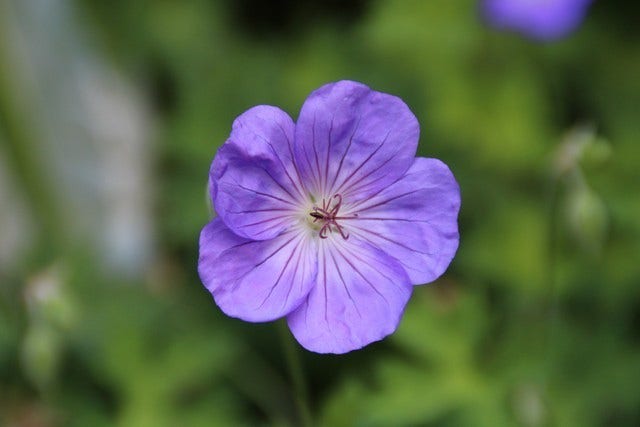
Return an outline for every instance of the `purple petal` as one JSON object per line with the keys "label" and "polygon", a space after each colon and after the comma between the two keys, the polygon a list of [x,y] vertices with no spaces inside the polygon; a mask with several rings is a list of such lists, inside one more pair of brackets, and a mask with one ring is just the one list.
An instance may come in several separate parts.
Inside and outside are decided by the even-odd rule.
{"label": "purple petal", "polygon": [[556,39],[565,36],[576,28],[583,19],[587,9],[592,0],[550,0],[546,1],[522,0],[484,0],[483,5],[484,12],[487,18],[495,27],[515,30],[535,39],[546,40]]}
{"label": "purple petal", "polygon": [[317,198],[330,197],[338,192],[347,195],[357,190],[358,197],[364,197],[392,183],[404,174],[411,164],[415,155],[419,136],[419,126],[416,118],[403,101],[394,96],[374,91],[362,84],[349,81],[341,81],[320,87],[308,97],[301,110],[295,131],[295,161],[309,189]]}
{"label": "purple petal", "polygon": [[320,353],[345,353],[362,347],[379,340],[395,331],[412,290],[407,274],[396,260],[366,243],[355,239],[343,240],[338,236],[336,240],[332,238],[321,241],[319,246],[317,282],[302,305],[287,317],[289,326],[299,343],[309,350]]}
{"label": "purple petal", "polygon": [[270,321],[287,315],[304,301],[315,281],[317,269],[317,247],[309,234],[297,229],[285,233],[273,239],[265,241],[254,241],[237,236],[226,227],[218,217],[203,228],[200,238],[200,253],[198,269],[202,281],[213,296],[217,304],[227,315],[254,322]]}
{"label": "purple petal", "polygon": [[457,220],[460,204],[460,194],[459,187],[453,175],[446,165],[437,159],[416,158],[412,166],[404,177],[369,199],[349,207],[350,215],[357,214],[357,218],[344,221],[351,233],[364,239],[398,260],[406,270],[413,284],[421,284],[433,281],[445,271],[453,258],[458,247],[459,239]]}
{"label": "purple petal", "polygon": [[265,106],[258,106],[247,111],[235,120],[230,137],[219,150],[213,162],[210,174],[211,194],[217,212],[227,226],[237,235],[256,240],[271,239],[293,224],[291,217],[296,214],[300,201],[305,193],[292,160],[292,147],[294,124],[287,114],[275,107]]}

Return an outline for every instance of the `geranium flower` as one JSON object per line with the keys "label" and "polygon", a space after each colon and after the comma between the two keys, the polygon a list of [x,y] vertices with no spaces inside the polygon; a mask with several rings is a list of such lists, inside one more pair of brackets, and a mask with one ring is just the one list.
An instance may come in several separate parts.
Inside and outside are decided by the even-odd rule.
{"label": "geranium flower", "polygon": [[592,0],[484,0],[483,5],[484,13],[491,24],[498,28],[513,30],[521,33],[526,36],[540,40],[553,40],[566,36],[578,27],[582,21]]}
{"label": "geranium flower", "polygon": [[460,204],[459,187],[447,166],[437,159],[415,158],[419,135],[418,120],[401,99],[374,91],[359,82],[342,81],[326,85],[313,92],[304,103],[296,124],[283,110],[270,106],[256,106],[236,118],[229,138],[216,154],[210,172],[210,193],[218,216],[205,226],[200,237],[199,275],[217,304],[227,315],[253,322],[271,321],[285,316],[296,339],[308,350],[323,353],[345,353],[382,339],[396,329],[412,291],[412,286],[433,281],[445,271],[458,248],[457,216]]}

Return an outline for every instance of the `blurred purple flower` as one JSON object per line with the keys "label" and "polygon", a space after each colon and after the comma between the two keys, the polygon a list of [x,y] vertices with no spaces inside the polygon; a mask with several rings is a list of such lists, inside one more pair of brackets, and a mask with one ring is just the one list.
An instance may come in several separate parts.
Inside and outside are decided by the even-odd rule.
{"label": "blurred purple flower", "polygon": [[483,0],[483,12],[490,23],[497,28],[512,30],[534,39],[546,41],[562,38],[575,30],[582,21],[592,0]]}
{"label": "blurred purple flower", "polygon": [[457,216],[460,204],[459,187],[447,166],[437,159],[415,158],[419,135],[418,120],[401,99],[374,91],[358,82],[343,81],[323,86],[311,94],[302,107],[297,124],[282,110],[271,106],[256,106],[235,119],[230,137],[218,151],[210,171],[211,196],[219,216],[203,228],[200,238],[199,275],[217,304],[227,315],[254,322],[270,321],[285,316],[296,339],[308,350],[323,353],[345,353],[381,339],[396,329],[414,285],[433,281],[446,270],[458,247]]}

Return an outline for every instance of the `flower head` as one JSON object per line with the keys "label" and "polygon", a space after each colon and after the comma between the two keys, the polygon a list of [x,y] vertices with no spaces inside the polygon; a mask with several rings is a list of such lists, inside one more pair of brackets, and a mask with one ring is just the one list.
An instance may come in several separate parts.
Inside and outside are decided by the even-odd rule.
{"label": "flower head", "polygon": [[484,0],[483,5],[484,13],[491,24],[498,28],[513,30],[537,40],[552,40],[564,37],[576,29],[583,19],[592,0]]}
{"label": "flower head", "polygon": [[431,282],[445,271],[458,247],[457,216],[460,204],[459,188],[448,167],[437,159],[415,158],[419,135],[418,121],[403,101],[396,97],[374,91],[359,82],[343,81],[326,85],[313,92],[304,103],[296,124],[283,110],[270,106],[256,106],[235,119],[229,139],[217,152],[210,171],[211,196],[218,216],[205,226],[200,237],[199,275],[217,304],[227,315],[254,322],[270,321],[285,316],[292,333],[305,348],[319,353],[345,353],[382,339],[396,329],[414,285]]}

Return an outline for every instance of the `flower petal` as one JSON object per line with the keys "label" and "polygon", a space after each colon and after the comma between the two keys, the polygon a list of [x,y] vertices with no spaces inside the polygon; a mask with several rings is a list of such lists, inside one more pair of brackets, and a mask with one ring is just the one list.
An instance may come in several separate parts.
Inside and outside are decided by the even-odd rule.
{"label": "flower petal", "polygon": [[349,81],[341,81],[320,87],[308,97],[302,108],[296,125],[294,150],[295,160],[303,179],[314,194],[320,197],[329,197],[336,193],[349,194],[357,190],[357,196],[363,198],[390,184],[403,175],[410,166],[415,155],[419,136],[419,126],[416,118],[403,101],[395,96],[374,91],[362,84]]}
{"label": "flower petal", "polygon": [[219,150],[213,162],[210,174],[211,194],[217,213],[228,227],[237,235],[256,240],[270,239],[279,234],[293,223],[290,218],[295,212],[304,192],[292,159],[292,147],[294,124],[290,117],[278,108],[269,106],[258,106],[247,111],[235,120],[230,137]]}
{"label": "flower petal", "polygon": [[483,5],[483,11],[488,21],[497,28],[514,30],[535,39],[544,40],[551,40],[560,38],[567,35],[578,27],[583,19],[592,0],[566,0],[544,1],[484,0]]}
{"label": "flower petal", "polygon": [[459,187],[453,175],[447,166],[438,159],[416,158],[412,166],[404,177],[369,199],[349,207],[349,217],[357,214],[357,218],[343,221],[350,232],[369,242],[395,258],[404,266],[413,284],[421,284],[433,281],[445,271],[453,258],[458,247],[459,239],[457,220],[460,204],[460,194]]}
{"label": "flower petal", "polygon": [[412,290],[407,274],[402,267],[395,259],[366,243],[355,239],[344,240],[338,235],[334,234],[330,238],[320,241],[319,249],[317,282],[304,303],[287,317],[289,326],[296,339],[307,349],[320,353],[345,353],[365,346],[381,339],[395,331]]}
{"label": "flower petal", "polygon": [[217,304],[227,315],[254,322],[270,321],[285,316],[301,304],[315,282],[317,267],[317,248],[309,233],[296,229],[284,233],[276,238],[265,241],[254,241],[237,236],[227,228],[220,219],[215,219],[202,230],[200,241],[199,273],[202,281],[213,296]]}

